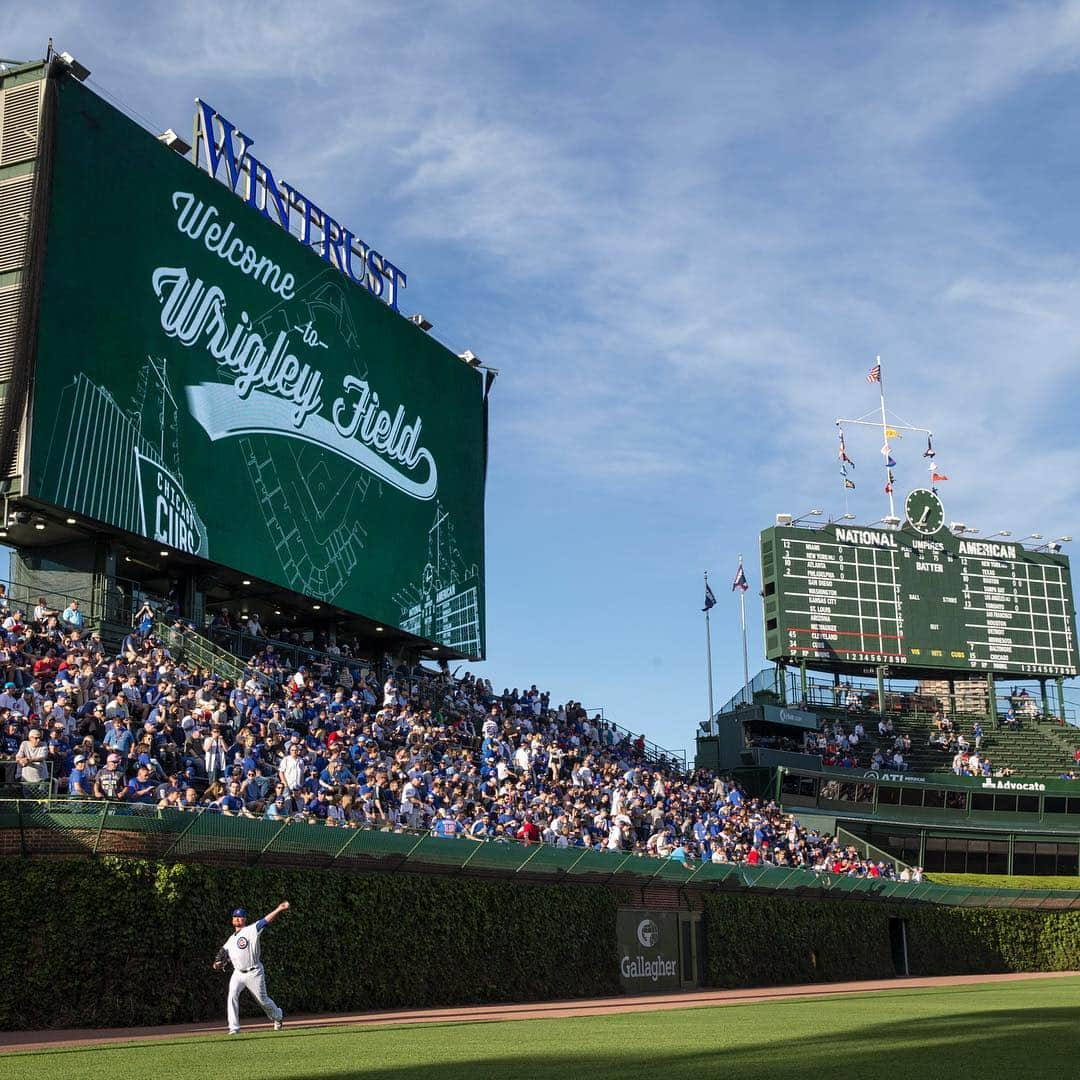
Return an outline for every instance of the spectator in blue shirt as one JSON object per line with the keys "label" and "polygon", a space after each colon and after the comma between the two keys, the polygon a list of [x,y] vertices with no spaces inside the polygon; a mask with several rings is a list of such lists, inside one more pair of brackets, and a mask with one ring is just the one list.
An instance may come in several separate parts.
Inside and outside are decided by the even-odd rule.
{"label": "spectator in blue shirt", "polygon": [[61,620],[69,629],[80,630],[84,627],[84,617],[79,607],[79,601],[73,598],[61,614]]}
{"label": "spectator in blue shirt", "polygon": [[116,716],[112,721],[110,728],[106,733],[103,742],[106,749],[115,751],[125,757],[134,743],[134,737],[120,716]]}
{"label": "spectator in blue shirt", "polygon": [[128,802],[149,803],[154,801],[155,784],[150,777],[150,771],[146,765],[141,765],[137,771],[136,776],[127,783],[127,798]]}
{"label": "spectator in blue shirt", "polygon": [[240,815],[244,810],[244,804],[241,795],[240,784],[235,780],[229,783],[228,791],[218,801],[217,806],[224,815],[235,816]]}
{"label": "spectator in blue shirt", "polygon": [[85,754],[76,754],[74,758],[74,766],[68,778],[68,793],[71,798],[90,798],[92,794],[92,783],[88,772]]}

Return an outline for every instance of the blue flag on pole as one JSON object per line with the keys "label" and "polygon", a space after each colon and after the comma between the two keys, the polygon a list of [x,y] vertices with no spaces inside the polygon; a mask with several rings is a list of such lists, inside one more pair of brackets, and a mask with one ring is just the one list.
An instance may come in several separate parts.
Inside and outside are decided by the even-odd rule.
{"label": "blue flag on pole", "polygon": [[705,587],[705,598],[703,611],[708,612],[717,602],[714,593],[706,580]]}

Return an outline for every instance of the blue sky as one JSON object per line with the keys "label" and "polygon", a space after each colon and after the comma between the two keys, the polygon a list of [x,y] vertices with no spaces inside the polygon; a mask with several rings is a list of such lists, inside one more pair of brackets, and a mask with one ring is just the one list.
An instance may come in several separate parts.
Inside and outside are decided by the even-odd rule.
{"label": "blue sky", "polygon": [[[50,3],[48,15],[0,0],[1,54],[37,58],[49,36],[93,70],[92,82],[157,129],[190,130],[193,97],[202,96],[254,137],[257,154],[410,274],[402,309],[426,313],[439,340],[502,370],[494,391],[487,515],[488,663],[477,667],[498,686],[536,683],[561,699],[573,697],[669,747],[693,749],[693,730],[706,713],[701,572],[709,569],[720,603],[712,614],[717,703],[738,689],[742,665],[737,603],[729,590],[740,551],[748,562],[751,670],[762,666],[756,537],[778,511],[843,510],[833,419],[869,412],[878,402],[863,374],[880,353],[892,412],[934,432],[948,516],[993,532],[1077,534],[1080,222],[1073,188],[1080,163],[1080,3],[945,5],[340,3],[257,3],[157,5]],[[879,483],[866,482],[879,442],[853,434],[847,443],[861,470],[849,509],[866,522],[887,512]],[[922,484],[921,450],[896,448],[898,493]]]}

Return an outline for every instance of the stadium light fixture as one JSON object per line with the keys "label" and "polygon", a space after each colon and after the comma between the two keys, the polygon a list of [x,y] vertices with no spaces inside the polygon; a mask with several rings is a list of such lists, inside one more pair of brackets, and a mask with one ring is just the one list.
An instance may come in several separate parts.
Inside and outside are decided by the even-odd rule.
{"label": "stadium light fixture", "polygon": [[778,526],[787,526],[791,525],[793,519],[791,514],[781,513],[776,515],[775,519]]}
{"label": "stadium light fixture", "polygon": [[77,523],[76,518],[68,516],[65,520],[67,525],[74,525]]}
{"label": "stadium light fixture", "polygon": [[882,523],[888,527],[894,528],[898,528],[901,523],[901,519],[894,515],[890,515],[881,519]]}
{"label": "stadium light fixture", "polygon": [[164,132],[157,136],[158,141],[182,156],[186,156],[191,151],[191,145],[170,128]]}
{"label": "stadium light fixture", "polygon": [[376,632],[383,632],[384,628],[382,626],[378,626],[375,628]]}
{"label": "stadium light fixture", "polygon": [[421,313],[416,313],[409,317],[409,321],[425,332],[430,331],[434,324]]}
{"label": "stadium light fixture", "polygon": [[472,351],[468,349],[458,355],[461,360],[470,366],[475,367],[481,366],[479,358]]}
{"label": "stadium light fixture", "polygon": [[313,604],[313,610],[317,610],[315,611],[321,610],[321,605],[319,604]]}
{"label": "stadium light fixture", "polygon": [[282,612],[278,609],[274,609],[274,613],[276,616],[280,616]]}
{"label": "stadium light fixture", "polygon": [[163,549],[159,551],[159,555],[162,557],[167,557],[169,554],[168,550]]}
{"label": "stadium light fixture", "polygon": [[1019,543],[1023,544],[1029,540],[1043,540],[1043,534],[1034,533],[1036,534],[1031,534],[1021,539]]}
{"label": "stadium light fixture", "polygon": [[58,58],[69,68],[73,77],[81,82],[85,82],[92,72],[73,57],[70,53],[65,51],[58,54]]}
{"label": "stadium light fixture", "polygon": [[33,522],[35,530],[41,531],[46,528],[46,523],[45,519],[41,517],[36,517]]}
{"label": "stadium light fixture", "polygon": [[1033,549],[1035,551],[1048,551],[1052,553],[1056,553],[1060,552],[1062,544],[1072,540],[1072,536],[1062,536],[1049,541]]}
{"label": "stadium light fixture", "polygon": [[252,583],[250,579],[243,579],[242,581],[242,585],[245,586],[250,586]]}
{"label": "stadium light fixture", "polygon": [[1007,538],[1011,537],[1012,534],[1010,530],[1002,530],[990,535],[987,539],[993,539],[998,537]]}
{"label": "stadium light fixture", "polygon": [[959,522],[951,522],[949,526],[950,531],[958,534],[962,534],[968,530],[966,524]]}

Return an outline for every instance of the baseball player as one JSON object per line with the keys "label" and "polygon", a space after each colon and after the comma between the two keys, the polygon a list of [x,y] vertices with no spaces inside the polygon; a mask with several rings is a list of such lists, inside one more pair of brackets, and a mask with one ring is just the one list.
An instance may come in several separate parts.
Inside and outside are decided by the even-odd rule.
{"label": "baseball player", "polygon": [[226,971],[231,963],[232,970],[229,985],[228,1008],[228,1025],[230,1034],[239,1034],[239,1000],[242,989],[246,987],[259,1003],[269,1018],[273,1020],[275,1031],[283,1028],[283,1012],[267,994],[265,983],[265,973],[260,957],[260,936],[268,925],[290,906],[287,900],[252,925],[247,924],[248,914],[244,908],[233,909],[231,920],[234,932],[219,952],[213,966],[215,970]]}

